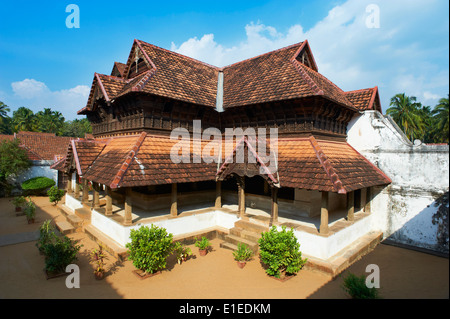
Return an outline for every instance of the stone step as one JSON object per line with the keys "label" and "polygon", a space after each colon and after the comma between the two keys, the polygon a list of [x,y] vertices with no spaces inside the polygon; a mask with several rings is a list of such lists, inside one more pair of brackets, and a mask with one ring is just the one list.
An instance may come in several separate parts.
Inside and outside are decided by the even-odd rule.
{"label": "stone step", "polygon": [[238,227],[244,229],[248,231],[254,232],[260,234],[263,232],[269,231],[269,227],[267,226],[262,225],[253,223],[254,222],[244,220],[240,220],[235,223],[235,227]]}
{"label": "stone step", "polygon": [[76,215],[84,221],[86,221],[90,222],[91,218],[91,210],[88,208],[84,206],[83,207],[75,209],[75,215]]}
{"label": "stone step", "polygon": [[227,242],[224,242],[220,243],[220,248],[222,248],[234,251],[238,249],[237,245]]}
{"label": "stone step", "polygon": [[259,247],[258,243],[256,242],[233,235],[230,234],[230,235],[225,236],[225,241],[232,244],[236,245],[237,247],[239,243],[241,243],[247,245],[254,253],[258,251]]}
{"label": "stone step", "polygon": [[57,228],[60,232],[60,233],[64,235],[69,234],[75,232],[75,228],[67,221],[58,221],[55,223]]}
{"label": "stone step", "polygon": [[66,216],[67,221],[75,228],[77,232],[78,232],[82,231],[83,223],[83,219],[82,219],[78,216],[75,214],[71,214]]}
{"label": "stone step", "polygon": [[234,227],[230,229],[230,234],[239,237],[249,240],[253,242],[258,242],[259,238],[261,238],[261,233],[256,232],[247,230],[239,227]]}

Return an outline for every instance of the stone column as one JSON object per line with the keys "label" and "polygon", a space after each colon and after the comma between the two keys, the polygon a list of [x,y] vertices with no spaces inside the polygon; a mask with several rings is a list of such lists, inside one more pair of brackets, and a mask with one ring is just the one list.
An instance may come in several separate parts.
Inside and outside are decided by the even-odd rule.
{"label": "stone column", "polygon": [[128,226],[132,225],[132,189],[130,188],[126,188],[125,203],[125,213],[123,225]]}
{"label": "stone column", "polygon": [[109,216],[112,215],[112,199],[111,192],[112,192],[110,187],[108,186],[106,186],[106,197],[105,195],[106,200],[105,215]]}
{"label": "stone column", "polygon": [[278,224],[278,188],[276,187],[272,187],[271,190],[271,225],[275,225]]}
{"label": "stone column", "polygon": [[177,212],[177,183],[172,183],[171,198],[171,205],[170,214],[172,217],[176,217],[178,213]]}
{"label": "stone column", "polygon": [[215,208],[220,208],[222,207],[221,198],[221,181],[216,181],[216,195],[215,204]]}
{"label": "stone column", "polygon": [[98,183],[92,182],[93,192],[93,200],[92,205],[93,209],[101,208],[100,207],[99,194],[100,184]]}
{"label": "stone column", "polygon": [[366,203],[364,207],[364,211],[368,213],[371,213],[371,203],[373,190],[372,187],[368,187],[366,190]]}
{"label": "stone column", "polygon": [[242,177],[238,176],[238,193],[239,213],[239,217],[242,218],[244,217],[245,211],[245,177]]}
{"label": "stone column", "polygon": [[88,181],[87,179],[83,179],[83,183],[82,198],[82,203],[86,203],[87,204],[89,200],[89,186]]}
{"label": "stone column", "polygon": [[352,191],[347,193],[347,212],[348,210],[347,216],[347,220],[350,221],[354,221],[354,191]]}
{"label": "stone column", "polygon": [[320,231],[319,229],[320,234],[326,234],[329,232],[328,221],[328,192],[322,192],[321,207],[321,214],[320,227]]}

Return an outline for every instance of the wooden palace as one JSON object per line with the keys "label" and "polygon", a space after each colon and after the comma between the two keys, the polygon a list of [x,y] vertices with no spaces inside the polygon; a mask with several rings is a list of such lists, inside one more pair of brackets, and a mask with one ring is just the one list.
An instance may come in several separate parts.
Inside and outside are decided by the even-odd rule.
{"label": "wooden palace", "polygon": [[[183,213],[198,208],[224,209],[240,220],[260,222],[268,226],[286,224],[295,227],[303,220],[317,222],[317,235],[325,236],[330,233],[330,219],[336,211],[336,220],[341,217],[350,222],[354,220],[356,212],[370,213],[370,200],[375,195],[374,187],[389,184],[392,180],[346,142],[347,124],[360,110],[381,110],[377,87],[367,89],[345,92],[319,73],[315,60],[307,41],[302,42],[261,55],[221,68],[213,66],[139,40],[134,41],[126,64],[115,62],[110,75],[95,73],[87,105],[77,113],[86,116],[92,125],[93,137],[71,140],[65,157],[52,167],[71,177],[67,185],[68,194],[107,218],[124,227],[133,226],[145,222],[145,216],[172,219],[184,217]],[[242,164],[229,159],[241,148],[245,153],[253,150],[246,136],[237,134],[232,149],[221,147],[213,162],[192,160],[198,153],[218,142],[195,132],[195,121],[201,124],[200,133],[212,127],[224,135],[228,129],[277,129],[277,151],[275,155],[276,171],[261,170],[267,164],[260,160],[250,162],[247,155]],[[188,146],[191,151],[188,160],[176,163],[171,159],[170,152],[180,140],[171,138],[171,134],[175,128],[183,128],[193,138]],[[195,136],[200,136],[199,147],[194,148]],[[185,233],[190,231],[186,223]],[[269,145],[269,132],[266,140]]]}

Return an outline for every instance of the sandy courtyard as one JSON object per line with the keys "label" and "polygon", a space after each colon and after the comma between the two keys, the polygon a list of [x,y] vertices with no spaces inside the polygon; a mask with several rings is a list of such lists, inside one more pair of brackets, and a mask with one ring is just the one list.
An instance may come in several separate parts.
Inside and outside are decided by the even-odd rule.
{"label": "sandy courtyard", "polygon": [[[266,276],[258,257],[254,257],[244,269],[239,269],[233,259],[231,251],[219,248],[220,239],[212,240],[212,251],[203,257],[199,256],[197,248],[191,245],[194,255],[185,263],[179,265],[172,255],[168,260],[168,267],[161,274],[144,280],[137,278],[132,272],[134,268],[131,261],[119,262],[110,255],[107,264],[107,276],[103,281],[94,280],[93,268],[88,261],[88,250],[98,247],[83,232],[68,235],[83,244],[76,264],[80,267],[80,288],[67,289],[64,277],[46,280],[43,270],[44,266],[44,256],[40,255],[35,245],[35,241],[0,246],[0,298],[147,298],[170,299],[281,299],[326,298],[348,298],[342,289],[342,276],[332,280],[326,274],[302,269],[297,276],[285,282],[280,282]],[[343,275],[349,271],[358,275],[365,274],[365,267],[369,264],[377,264],[380,268],[380,295],[384,298],[449,298],[449,259],[406,249],[381,244],[372,252],[350,267]],[[36,231],[45,219],[63,219],[57,209],[49,203],[47,197],[32,197],[37,206],[36,224],[28,225],[24,216],[16,216],[9,198],[0,198],[0,236]]]}

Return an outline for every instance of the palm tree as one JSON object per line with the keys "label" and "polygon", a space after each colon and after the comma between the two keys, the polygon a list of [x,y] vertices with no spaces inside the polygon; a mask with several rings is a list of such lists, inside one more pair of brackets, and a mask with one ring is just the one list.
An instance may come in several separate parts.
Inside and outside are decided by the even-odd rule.
{"label": "palm tree", "polygon": [[49,108],[44,108],[44,110],[36,113],[36,121],[37,129],[41,132],[54,133],[58,135],[62,134],[63,130],[64,124],[65,119],[61,113],[57,111],[53,111]]}
{"label": "palm tree", "polygon": [[32,110],[29,109],[25,107],[21,107],[19,108],[13,112],[13,116],[12,120],[14,129],[15,132],[24,131],[33,131],[34,129],[35,116]]}
{"label": "palm tree", "polygon": [[8,106],[2,102],[0,100],[0,133],[8,133],[9,129],[10,131],[9,125],[10,119],[8,115],[7,114],[10,110]]}
{"label": "palm tree", "polygon": [[405,95],[405,93],[400,93],[391,98],[390,107],[386,112],[389,116],[390,115],[403,131],[408,138],[412,141],[415,139],[421,138],[424,134],[426,129],[424,120],[421,116],[421,103],[416,102],[416,97],[412,96],[410,97]]}
{"label": "palm tree", "polygon": [[435,133],[438,140],[437,142],[444,142],[449,143],[449,97],[445,98],[441,98],[436,106],[432,112],[436,121]]}

